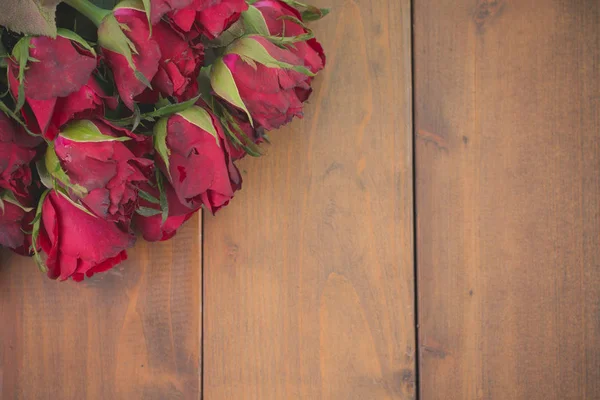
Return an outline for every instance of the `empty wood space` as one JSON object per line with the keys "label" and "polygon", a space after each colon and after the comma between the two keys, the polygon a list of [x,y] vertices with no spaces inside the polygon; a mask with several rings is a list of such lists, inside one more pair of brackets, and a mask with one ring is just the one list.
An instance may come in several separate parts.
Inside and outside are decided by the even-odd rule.
{"label": "empty wood space", "polygon": [[261,159],[247,157],[239,163],[245,186],[225,210],[190,221],[172,241],[155,245],[139,241],[125,265],[81,284],[53,282],[38,272],[33,262],[0,250],[0,398],[26,400],[137,399],[272,400],[367,400],[392,399],[495,400],[600,399],[600,2],[596,0],[316,0],[316,5],[332,7],[332,13],[313,27],[328,56],[328,66],[315,82],[313,96],[305,110],[305,118],[269,135],[272,142]]}
{"label": "empty wood space", "polygon": [[600,399],[600,1],[419,0],[414,2],[414,68],[415,90],[417,253],[421,399]]}

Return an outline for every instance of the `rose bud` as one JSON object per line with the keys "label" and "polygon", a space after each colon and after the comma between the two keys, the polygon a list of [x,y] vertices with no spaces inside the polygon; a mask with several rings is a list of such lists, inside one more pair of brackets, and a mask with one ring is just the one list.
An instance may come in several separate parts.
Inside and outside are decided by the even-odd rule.
{"label": "rose bud", "polygon": [[169,179],[180,202],[192,209],[198,208],[202,204],[213,213],[227,204],[233,196],[235,191],[241,188],[241,177],[231,158],[229,146],[221,126],[216,117],[200,106],[194,106],[167,118],[160,119],[155,126],[155,148],[159,155],[158,164],[163,172]]}
{"label": "rose bud", "polygon": [[128,258],[125,249],[131,247],[135,242],[135,236],[131,233],[123,231],[114,223],[95,216],[76,205],[62,193],[52,190],[42,199],[41,220],[38,241],[40,247],[47,255],[46,264],[48,276],[52,279],[64,280],[71,278],[76,281],[82,281],[85,275],[90,278],[93,274],[106,271]]}
{"label": "rose bud", "polygon": [[185,205],[181,204],[171,184],[167,180],[163,180],[163,186],[164,194],[168,205],[166,217],[163,222],[162,210],[160,208],[160,192],[155,181],[151,185],[147,183],[140,185],[140,191],[144,191],[140,199],[139,208],[133,217],[133,224],[142,235],[145,240],[151,242],[168,240],[174,236],[180,227],[198,211],[198,208],[191,209]]}
{"label": "rose bud", "polygon": [[152,173],[152,160],[136,157],[123,142],[130,139],[106,123],[98,120],[83,120],[71,123],[63,129],[46,153],[46,167],[48,171],[57,171],[56,160],[68,178],[68,184],[73,188],[83,204],[96,215],[109,221],[119,223],[122,229],[128,230],[132,215],[138,204],[138,185],[147,180],[145,174]]}
{"label": "rose bud", "polygon": [[248,8],[245,0],[195,0],[188,6],[169,13],[169,17],[174,25],[178,27],[190,39],[194,39],[202,34],[210,39],[214,39],[227,29],[240,18],[241,13]]}
{"label": "rose bud", "polygon": [[97,64],[96,54],[91,46],[75,33],[59,28],[56,39],[45,37],[23,37],[14,48],[8,66],[8,81],[10,90],[17,101],[17,108],[20,109],[26,104],[22,114],[30,130],[52,140],[61,126],[76,114],[86,111],[104,112],[102,100],[106,97],[93,79],[92,74]]}
{"label": "rose bud", "polygon": [[[282,37],[300,37],[309,34],[308,30],[298,23],[302,18],[300,12],[293,7],[279,0],[260,0],[252,5],[251,8],[255,8],[261,13],[263,18],[260,22],[266,25],[266,29],[270,35]],[[323,69],[325,64],[325,55],[321,45],[315,38],[311,38],[305,41],[297,41],[287,48],[302,60],[305,66],[315,73]]]}
{"label": "rose bud", "polygon": [[19,126],[5,114],[0,112],[0,191],[2,188],[10,190],[18,196],[23,197],[27,196],[28,192],[28,188],[32,182],[32,176],[30,164],[36,155],[35,148],[42,142],[41,138],[33,137],[29,135]]}
{"label": "rose bud", "polygon": [[217,95],[235,107],[246,112],[250,121],[254,126],[259,125],[268,130],[275,129],[291,121],[294,116],[302,117],[302,102],[306,101],[310,93],[310,78],[315,75],[304,66],[303,61],[287,49],[283,49],[275,45],[265,38],[257,35],[250,35],[237,40],[227,47],[223,57],[216,60],[211,69],[211,87]]}
{"label": "rose bud", "polygon": [[30,255],[31,235],[25,232],[31,231],[31,226],[34,216],[33,208],[27,208],[22,205],[10,191],[0,192],[0,245],[11,249],[17,253],[23,255]]}

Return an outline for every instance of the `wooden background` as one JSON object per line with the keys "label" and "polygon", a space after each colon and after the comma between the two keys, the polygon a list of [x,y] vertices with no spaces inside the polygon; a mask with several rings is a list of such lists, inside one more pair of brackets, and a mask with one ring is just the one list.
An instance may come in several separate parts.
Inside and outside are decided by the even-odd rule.
{"label": "wooden background", "polygon": [[328,67],[315,83],[315,91],[303,119],[271,135],[273,144],[262,159],[243,159],[244,188],[220,214],[191,221],[173,241],[153,246],[140,242],[125,265],[83,285],[47,281],[30,261],[0,251],[0,398],[5,399],[258,399],[456,399],[491,400],[600,399],[600,1],[591,0],[317,0],[317,5],[333,7],[332,14],[314,26],[328,54]]}

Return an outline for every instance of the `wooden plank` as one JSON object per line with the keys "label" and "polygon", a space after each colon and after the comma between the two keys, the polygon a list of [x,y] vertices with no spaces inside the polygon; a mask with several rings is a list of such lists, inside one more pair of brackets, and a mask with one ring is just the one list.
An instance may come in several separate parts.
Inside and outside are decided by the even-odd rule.
{"label": "wooden plank", "polygon": [[130,260],[123,265],[83,283],[51,281],[38,271],[33,261],[0,251],[0,398],[5,399],[67,400],[98,399],[198,399],[200,395],[200,347],[201,247],[198,218],[193,218],[172,241],[158,244],[149,244],[140,240],[134,250],[130,251]]}
{"label": "wooden plank", "polygon": [[204,398],[208,400],[241,399],[413,399],[415,394],[415,354],[414,333],[411,86],[410,63],[410,2],[406,0],[353,1],[318,0],[319,6],[331,6],[333,12],[314,27],[328,54],[328,67],[316,80],[314,95],[305,112],[305,119],[272,134],[273,144],[262,159],[243,159],[244,187],[227,209],[205,219]]}
{"label": "wooden plank", "polygon": [[417,246],[421,399],[600,399],[600,80],[600,3],[595,0],[537,0],[519,1],[497,0],[424,0],[415,2],[414,20]]}

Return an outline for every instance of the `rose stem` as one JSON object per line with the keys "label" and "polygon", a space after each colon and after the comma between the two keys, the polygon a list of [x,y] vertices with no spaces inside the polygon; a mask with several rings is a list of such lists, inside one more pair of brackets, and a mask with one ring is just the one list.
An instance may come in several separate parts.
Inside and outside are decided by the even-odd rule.
{"label": "rose stem", "polygon": [[106,15],[110,14],[111,11],[99,7],[93,4],[87,0],[64,0],[64,2],[71,6],[89,19],[98,27]]}

